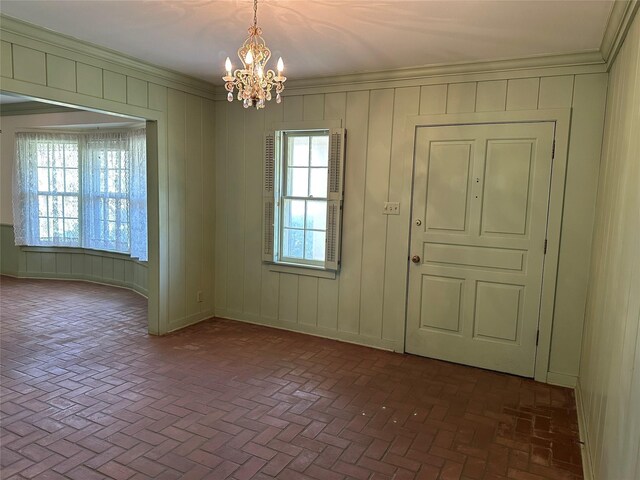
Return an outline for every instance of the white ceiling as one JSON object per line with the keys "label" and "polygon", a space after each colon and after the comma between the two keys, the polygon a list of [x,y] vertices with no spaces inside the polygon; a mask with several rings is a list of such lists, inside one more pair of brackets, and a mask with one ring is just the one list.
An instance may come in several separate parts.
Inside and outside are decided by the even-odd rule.
{"label": "white ceiling", "polygon": [[[292,79],[409,67],[590,51],[599,49],[613,1],[557,0],[553,1],[531,0],[416,1],[390,0],[263,0],[259,2],[258,22],[264,31],[263,35],[275,58],[281,55],[285,59],[286,75]],[[44,1],[2,0],[0,10],[4,14],[142,59],[148,62],[219,84],[226,55],[238,64],[236,51],[246,37],[246,30],[252,20],[252,0],[126,0],[116,1],[94,0],[48,0]]]}

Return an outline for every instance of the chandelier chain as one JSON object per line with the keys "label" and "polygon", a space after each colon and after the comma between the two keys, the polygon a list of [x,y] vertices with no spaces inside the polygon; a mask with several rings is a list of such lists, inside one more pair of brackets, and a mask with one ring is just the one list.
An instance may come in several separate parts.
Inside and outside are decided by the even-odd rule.
{"label": "chandelier chain", "polygon": [[257,8],[258,1],[256,0],[254,0],[254,15],[253,26],[256,27],[257,27]]}

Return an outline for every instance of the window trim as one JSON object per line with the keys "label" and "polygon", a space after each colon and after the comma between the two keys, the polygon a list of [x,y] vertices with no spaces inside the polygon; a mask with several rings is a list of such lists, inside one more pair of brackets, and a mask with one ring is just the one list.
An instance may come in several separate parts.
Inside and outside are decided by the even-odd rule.
{"label": "window trim", "polygon": [[[303,256],[306,249],[307,232],[311,231],[324,232],[326,237],[326,214],[325,217],[325,230],[306,228],[307,201],[328,201],[328,192],[322,197],[286,195],[290,168],[306,168],[309,172],[307,183],[307,192],[310,192],[311,174],[311,168],[326,169],[328,174],[329,160],[327,156],[327,167],[311,167],[311,145],[309,145],[309,162],[307,167],[291,166],[288,145],[288,139],[294,137],[310,138],[315,137],[326,137],[330,140],[330,129],[312,129],[310,130],[286,130],[280,131],[282,142],[280,160],[278,160],[279,165],[276,169],[276,177],[278,176],[277,172],[281,171],[276,197],[278,216],[279,220],[277,236],[278,240],[277,255],[278,263],[303,267],[314,267],[325,270],[325,260],[321,261],[294,257],[286,257],[282,255],[284,233],[285,229],[303,231]],[[286,227],[283,220],[286,200],[293,201],[297,200],[305,202],[305,213],[302,227]]]}
{"label": "window trim", "polygon": [[[264,172],[263,183],[263,247],[262,258],[269,271],[310,276],[329,279],[335,279],[339,274],[339,252],[336,260],[320,262],[320,265],[302,264],[295,259],[278,258],[280,251],[280,232],[282,228],[275,228],[276,215],[280,216],[280,209],[283,205],[275,204],[282,198],[280,190],[284,185],[281,170],[284,166],[282,154],[282,133],[306,132],[316,130],[326,131],[329,136],[330,144],[327,185],[327,197],[304,197],[304,200],[315,199],[327,202],[327,207],[332,204],[334,209],[339,206],[337,227],[338,231],[336,248],[341,251],[341,225],[343,193],[331,193],[329,188],[331,172],[332,142],[336,135],[341,135],[344,143],[345,133],[342,118],[333,120],[280,122],[267,123],[265,131],[265,155],[263,163]],[[344,157],[346,153],[343,143],[339,144],[341,149],[339,181],[343,188]],[[329,224],[324,233],[329,236]],[[327,215],[327,223],[330,216],[328,208]],[[269,182],[269,178],[273,178],[273,184]],[[273,224],[268,220],[273,217]],[[268,174],[273,171],[273,177]],[[279,176],[282,181],[276,181]]]}

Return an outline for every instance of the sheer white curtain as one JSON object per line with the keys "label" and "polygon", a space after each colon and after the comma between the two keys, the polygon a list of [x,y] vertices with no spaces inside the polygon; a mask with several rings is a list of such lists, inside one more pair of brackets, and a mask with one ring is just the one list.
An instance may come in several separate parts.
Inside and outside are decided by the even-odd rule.
{"label": "sheer white curtain", "polygon": [[74,135],[39,133],[16,133],[16,156],[13,191],[13,208],[15,241],[16,245],[52,246],[80,246],[79,223],[79,178],[78,137]]}
{"label": "sheer white curtain", "polygon": [[148,260],[148,236],[147,213],[147,204],[146,133],[145,128],[130,132],[129,141],[130,167],[131,168],[129,197],[130,207],[130,255],[144,261]]}
{"label": "sheer white curtain", "polygon": [[84,144],[82,150],[83,182],[83,242],[85,247],[97,249],[128,252],[131,256],[147,261],[147,210],[146,187],[146,133],[144,129],[131,132],[102,132],[84,136]]}
{"label": "sheer white curtain", "polygon": [[88,248],[120,252],[129,252],[129,205],[130,159],[128,153],[128,134],[124,132],[102,132],[83,135],[82,156],[82,218],[83,246]]}
{"label": "sheer white curtain", "polygon": [[133,131],[103,132],[74,135],[23,133],[16,135],[16,167],[14,179],[14,228],[17,245],[74,246],[125,253],[144,261],[148,260],[147,235],[146,153],[146,133],[144,129]]}

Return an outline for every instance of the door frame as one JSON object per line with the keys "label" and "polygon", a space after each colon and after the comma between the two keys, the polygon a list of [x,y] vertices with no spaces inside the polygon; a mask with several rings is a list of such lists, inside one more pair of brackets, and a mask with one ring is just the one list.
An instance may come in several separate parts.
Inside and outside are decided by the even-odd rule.
{"label": "door frame", "polygon": [[[553,122],[555,126],[555,147],[552,165],[547,222],[547,251],[544,257],[540,309],[538,325],[539,333],[538,344],[536,348],[534,376],[535,381],[547,382],[553,320],[561,232],[565,189],[565,183],[568,155],[571,108],[561,109],[531,110],[410,116],[406,118],[405,130],[404,181],[402,204],[407,205],[409,210],[407,243],[406,247],[408,257],[410,256],[411,234],[411,211],[415,165],[415,150],[417,131],[419,127],[453,126],[504,123],[522,123]],[[409,272],[410,265],[407,261],[405,299],[405,316],[403,328],[402,351],[405,349],[408,314]]]}

